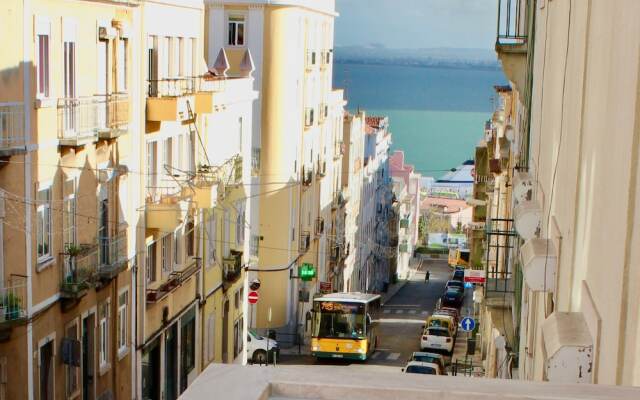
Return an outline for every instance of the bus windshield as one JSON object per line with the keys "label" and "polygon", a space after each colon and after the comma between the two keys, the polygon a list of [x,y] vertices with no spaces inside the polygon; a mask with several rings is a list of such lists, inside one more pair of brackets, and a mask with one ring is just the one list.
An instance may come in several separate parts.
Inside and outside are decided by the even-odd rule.
{"label": "bus windshield", "polygon": [[314,329],[313,336],[320,338],[343,338],[364,339],[366,334],[365,325],[365,304],[359,303],[355,303],[324,301],[319,301],[314,303]]}

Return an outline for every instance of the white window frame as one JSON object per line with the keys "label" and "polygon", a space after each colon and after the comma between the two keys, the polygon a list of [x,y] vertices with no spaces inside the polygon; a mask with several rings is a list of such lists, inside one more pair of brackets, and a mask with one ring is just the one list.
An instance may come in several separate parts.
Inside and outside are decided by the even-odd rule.
{"label": "white window frame", "polygon": [[[34,42],[34,57],[36,69],[36,99],[47,99],[51,97],[51,44],[52,46],[51,33],[52,29],[50,19],[46,17],[36,16],[34,23],[35,27]],[[45,55],[46,59],[43,61],[40,57],[40,49],[39,36],[47,36],[47,50]],[[40,88],[40,68],[45,66],[44,74],[45,88]]]}
{"label": "white window frame", "polygon": [[[235,11],[231,12],[225,14],[225,40],[227,47],[240,47],[238,48],[246,47],[248,42],[247,39],[247,27],[248,17],[247,13],[239,12]],[[233,39],[233,43],[230,43],[229,37],[230,31],[230,25],[232,23],[236,26],[234,38]],[[243,40],[242,44],[238,44],[238,26],[242,24],[243,30]],[[242,21],[232,21],[231,18],[242,18]]]}
{"label": "white window frame", "polygon": [[172,272],[173,258],[172,254],[173,248],[173,233],[166,233],[161,239],[161,256],[162,276],[166,275]]}
{"label": "white window frame", "polygon": [[120,36],[117,40],[116,50],[117,54],[116,58],[117,66],[116,79],[117,91],[121,93],[126,93],[128,89],[127,74],[128,76],[128,54],[129,44],[128,39]]}
{"label": "white window frame", "polygon": [[[155,282],[157,279],[157,240],[147,244],[146,247],[145,259],[146,277],[146,283],[149,284]],[[153,260],[153,263],[150,261]],[[153,277],[153,279],[150,278]]]}
{"label": "white window frame", "polygon": [[[45,191],[48,191],[48,197],[46,202],[42,203],[38,200],[36,219],[36,223],[38,227],[36,230],[36,247],[37,261],[39,264],[47,261],[52,258],[52,253],[51,249],[52,241],[51,229],[52,219],[52,209],[51,205],[52,201],[52,182],[45,182],[40,184],[37,190],[36,197],[38,199],[38,193]],[[39,233],[40,220],[39,222],[41,212],[45,212],[46,209],[48,211],[48,215],[46,223],[47,227],[46,232],[42,231],[43,234],[41,238]],[[45,236],[47,240],[47,252],[40,254],[39,247],[40,240],[43,245]]]}
{"label": "white window frame", "polygon": [[110,367],[109,353],[110,345],[109,341],[110,339],[109,328],[110,306],[110,298],[108,298],[99,305],[99,321],[98,325],[99,331],[99,369],[102,376]]}
{"label": "white window frame", "polygon": [[215,212],[211,210],[211,214],[209,215],[205,225],[206,235],[206,263],[205,267],[208,268],[212,266],[216,261],[217,245],[216,240],[217,234],[216,219]]}
{"label": "white window frame", "polygon": [[[128,315],[129,293],[129,288],[125,287],[118,291],[118,309],[117,313],[118,329],[118,339],[117,343],[118,347],[118,358],[121,359],[127,354],[129,349],[128,340]],[[121,303],[121,297],[124,296],[124,304]]]}

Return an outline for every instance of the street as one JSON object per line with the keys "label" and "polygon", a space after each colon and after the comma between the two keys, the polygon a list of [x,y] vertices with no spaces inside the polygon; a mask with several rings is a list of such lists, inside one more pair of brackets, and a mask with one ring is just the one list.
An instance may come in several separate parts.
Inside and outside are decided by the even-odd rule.
{"label": "street", "polygon": [[[452,271],[448,266],[446,259],[437,259],[423,258],[411,280],[404,285],[387,303],[383,305],[378,332],[379,343],[378,348],[365,364],[370,365],[393,366],[403,367],[413,351],[419,351],[419,340],[426,318],[432,313],[439,298],[443,293],[446,281],[450,279]],[[355,362],[346,360],[317,360],[309,355],[295,355],[287,354],[280,357],[279,364],[298,365],[320,364],[325,365],[348,365]],[[430,283],[424,283],[425,271],[430,270]],[[467,291],[465,304],[470,304],[471,292]],[[464,305],[460,315],[466,315]]]}

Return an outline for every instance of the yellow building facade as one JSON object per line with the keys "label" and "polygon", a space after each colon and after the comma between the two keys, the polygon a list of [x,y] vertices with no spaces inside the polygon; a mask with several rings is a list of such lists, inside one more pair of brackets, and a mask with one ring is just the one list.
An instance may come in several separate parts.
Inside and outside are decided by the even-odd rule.
{"label": "yellow building facade", "polygon": [[77,1],[71,9],[65,1],[7,1],[0,6],[3,34],[15,38],[0,58],[0,127],[2,131],[0,184],[3,200],[2,223],[2,264],[0,368],[7,378],[0,386],[0,397],[8,399],[98,398],[106,396],[123,398],[132,396],[132,358],[134,342],[132,335],[132,301],[136,288],[130,279],[135,257],[135,204],[127,197],[136,183],[132,173],[135,157],[130,151],[139,124],[133,111],[137,96],[132,56],[139,43],[131,28],[140,21],[136,3]]}

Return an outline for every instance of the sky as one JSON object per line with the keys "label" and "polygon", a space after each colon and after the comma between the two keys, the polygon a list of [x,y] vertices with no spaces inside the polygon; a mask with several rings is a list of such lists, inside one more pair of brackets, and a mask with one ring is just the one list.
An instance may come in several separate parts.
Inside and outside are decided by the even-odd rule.
{"label": "sky", "polygon": [[336,6],[340,16],[336,22],[335,42],[337,46],[383,46],[389,48],[434,48],[438,47],[457,48],[471,48],[492,49],[495,42],[497,11],[497,0],[336,0]]}

